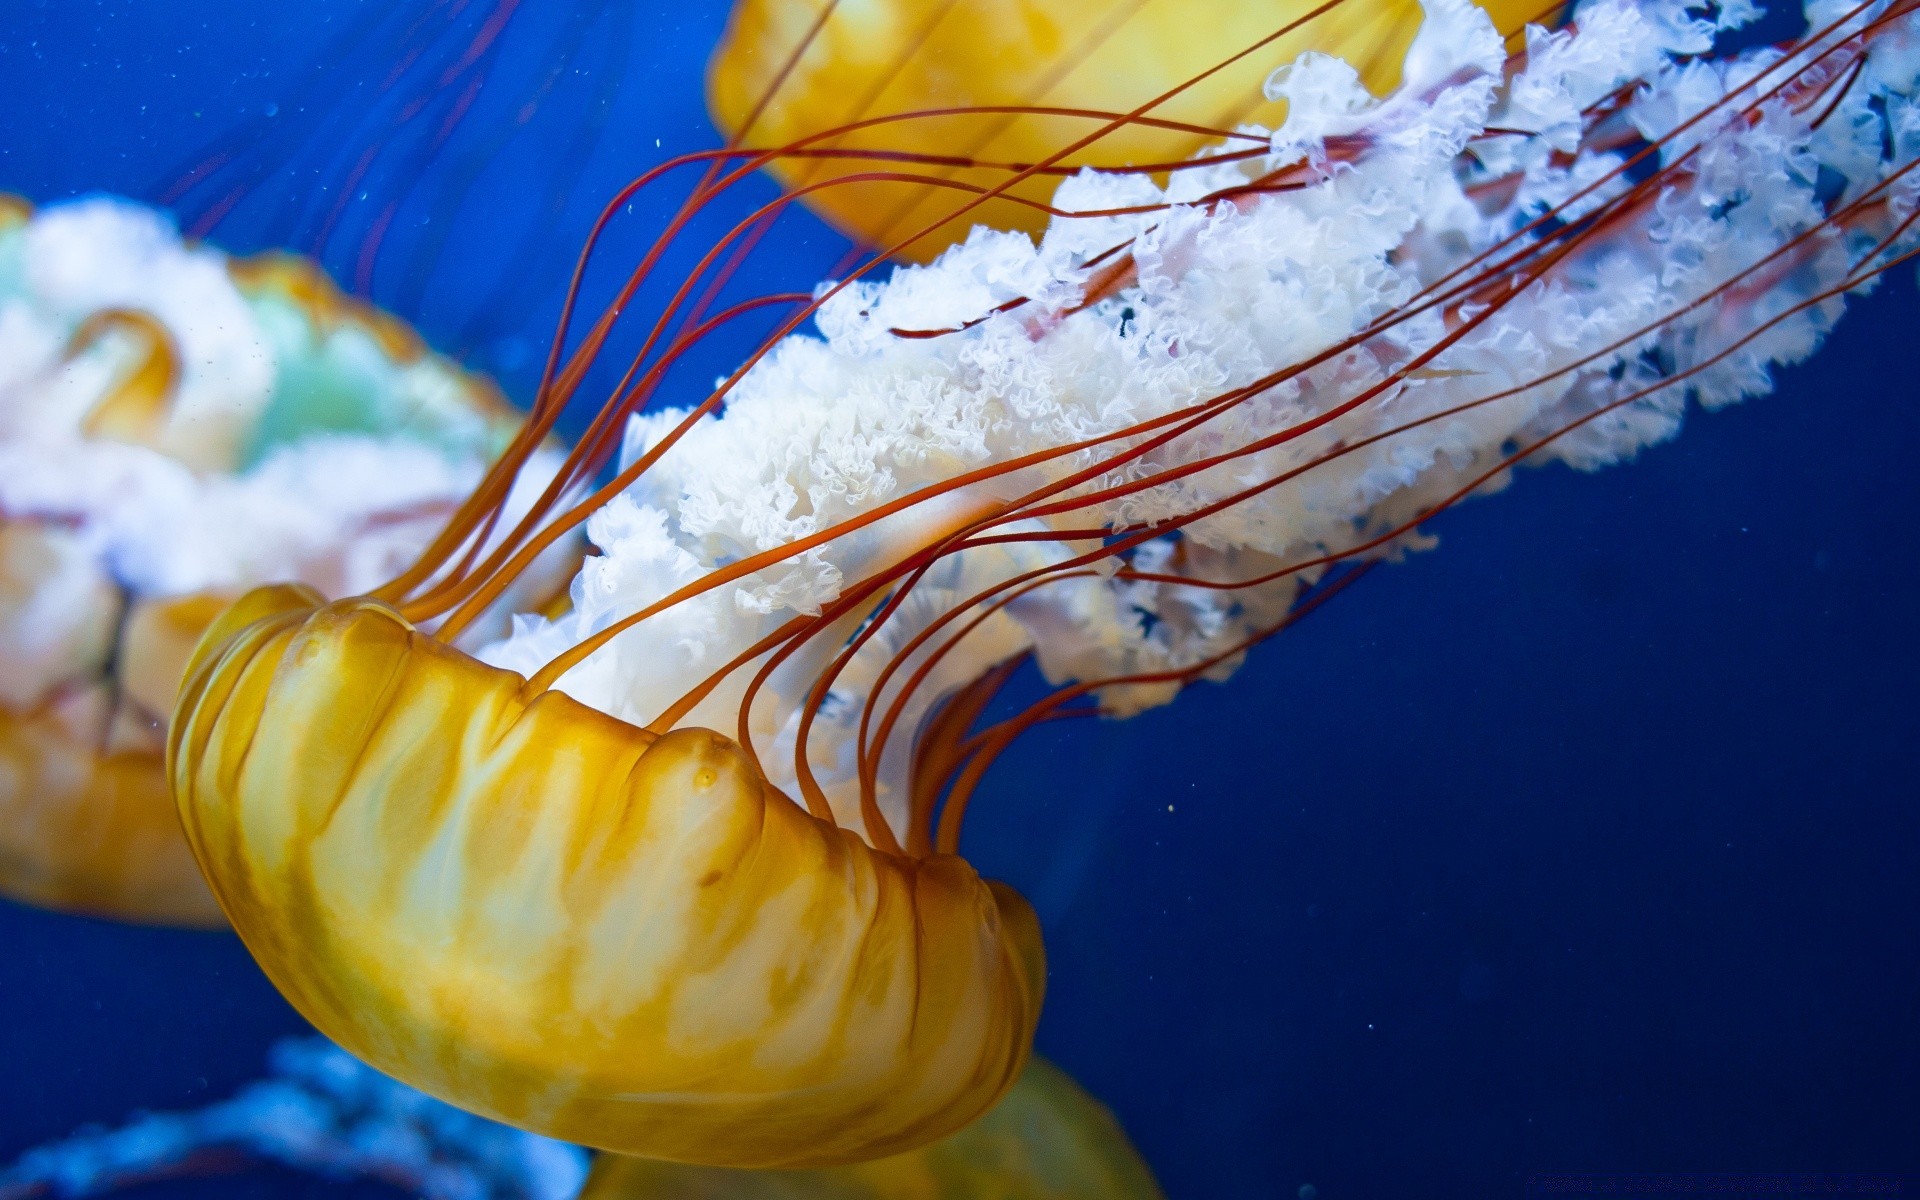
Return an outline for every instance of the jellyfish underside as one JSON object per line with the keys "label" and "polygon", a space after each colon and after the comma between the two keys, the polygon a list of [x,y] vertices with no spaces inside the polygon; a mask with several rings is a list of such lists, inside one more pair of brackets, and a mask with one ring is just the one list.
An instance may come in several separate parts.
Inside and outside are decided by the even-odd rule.
{"label": "jellyfish underside", "polygon": [[[1769,148],[1777,132],[1811,145],[1825,110],[1883,122],[1854,78],[1905,96],[1920,83],[1863,69],[1875,46],[1897,46],[1913,4],[1860,29],[1830,19],[1783,59],[1757,58],[1680,120],[1629,105],[1675,100],[1669,66],[1710,50],[1719,19],[1660,24],[1613,0],[1591,6],[1601,44],[1544,41],[1517,56],[1484,13],[1435,0],[1393,96],[1363,96],[1353,71],[1303,59],[1277,90],[1322,101],[1314,131],[1252,153],[1155,186],[1149,166],[1077,176],[1079,207],[1041,242],[983,234],[922,271],[824,286],[780,332],[816,316],[821,338],[775,339],[696,407],[633,418],[706,310],[680,306],[773,207],[738,225],[681,291],[547,493],[490,554],[469,547],[495,521],[528,446],[556,420],[625,311],[616,302],[550,368],[526,431],[419,563],[367,598],[330,603],[297,588],[252,592],[218,621],[196,652],[169,735],[169,769],[190,841],[213,889],[267,974],[320,1029],[383,1070],[467,1108],[603,1149],[700,1165],[801,1168],[900,1154],[966,1126],[1010,1087],[1026,1061],[1045,976],[1038,924],[1012,890],[983,881],[958,854],[959,821],[985,767],[1023,728],[1059,716],[1132,713],[1233,665],[1375,562],[1419,547],[1419,522],[1530,462],[1613,463],[1674,432],[1688,394],[1721,404],[1756,390],[1767,365],[1812,352],[1843,294],[1901,259],[1912,214],[1889,202],[1881,160],[1827,204]],[[557,536],[586,522],[595,541],[564,618],[523,623],[482,662],[447,645]],[[1652,222],[1692,205],[1733,251],[1639,307],[1627,280],[1678,277]],[[1708,116],[1716,167],[1744,163],[1767,205],[1727,206],[1679,145]],[[1022,713],[975,730],[999,686],[1030,660],[1053,690]],[[690,210],[745,172],[783,151],[710,157]],[[968,161],[1005,182],[1028,168]],[[1750,100],[1775,71],[1774,107]]]}

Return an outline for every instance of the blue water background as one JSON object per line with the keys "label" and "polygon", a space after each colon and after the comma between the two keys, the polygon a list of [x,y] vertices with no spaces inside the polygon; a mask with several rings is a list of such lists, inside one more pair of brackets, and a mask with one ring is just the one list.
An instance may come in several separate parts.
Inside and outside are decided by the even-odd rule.
{"label": "blue water background", "polygon": [[[1374,575],[1255,656],[1236,678],[1127,723],[1081,723],[1037,731],[1005,757],[973,806],[969,855],[1034,899],[1046,924],[1053,973],[1039,1045],[1117,1111],[1175,1200],[1227,1197],[1515,1197],[1540,1172],[1857,1171],[1920,1174],[1920,701],[1912,684],[1920,661],[1920,397],[1912,359],[1920,300],[1905,273],[1853,312],[1816,362],[1784,373],[1778,394],[1690,422],[1680,440],[1597,476],[1539,470],[1434,522],[1442,547]],[[100,190],[147,195],[209,136],[281,105],[320,45],[372,0],[0,0],[0,187],[46,202]],[[270,1041],[303,1028],[230,936],[120,927],[0,904],[0,1159],[89,1122],[211,1102],[259,1074]],[[375,292],[524,398],[545,345],[559,281],[594,210],[619,182],[669,153],[713,145],[700,78],[723,8],[636,3],[627,39],[599,35],[540,120],[554,132],[501,149],[464,204],[412,216],[451,227],[431,278],[382,269]],[[751,269],[756,286],[806,289],[844,246],[804,218],[770,238]],[[568,7],[553,3],[498,73],[500,95],[452,143],[491,146]],[[627,73],[561,216],[543,208],[598,81],[619,62]],[[268,1173],[150,1185],[140,1195],[339,1195],[340,1185]],[[240,211],[218,239],[241,251],[287,239],[271,212]],[[744,332],[693,365],[676,395],[686,396],[747,348]],[[259,195],[300,199],[301,178],[274,176]],[[498,276],[530,235],[538,268]],[[365,96],[323,91],[321,102],[350,112]],[[663,210],[641,202],[631,228],[647,231]],[[367,179],[371,204],[394,179]]]}

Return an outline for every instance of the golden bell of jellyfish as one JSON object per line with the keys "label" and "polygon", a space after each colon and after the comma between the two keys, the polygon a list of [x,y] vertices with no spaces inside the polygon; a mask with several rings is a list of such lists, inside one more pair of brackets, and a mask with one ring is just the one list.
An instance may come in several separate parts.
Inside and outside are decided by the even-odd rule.
{"label": "golden bell of jellyfish", "polygon": [[905,1154],[840,1168],[782,1171],[756,1171],[677,1164],[613,1155],[598,1157],[580,1200],[1160,1200],[1161,1193],[1148,1168],[1109,1111],[1052,1064],[1035,1057],[1011,1091],[983,1117],[954,1135]]}
{"label": "golden bell of jellyfish", "polygon": [[[325,434],[408,441],[478,466],[510,437],[519,419],[487,384],[432,356],[400,321],[343,297],[315,266],[281,254],[237,261],[181,242],[157,218],[131,205],[102,200],[36,212],[22,199],[0,196],[0,299],[12,304],[15,361],[45,360],[0,388],[0,455],[47,456],[58,471],[102,474],[113,465],[177,486],[196,478],[216,487],[245,477],[284,448],[298,449]],[[217,926],[224,920],[183,838],[163,768],[165,724],[189,655],[207,626],[239,593],[284,571],[331,589],[367,586],[357,557],[412,553],[438,526],[434,501],[417,510],[369,507],[359,527],[324,545],[285,546],[263,533],[218,585],[177,590],[174,579],[129,579],[100,547],[115,519],[112,495],[9,503],[9,481],[0,483],[0,894],[45,907],[166,925]],[[191,541],[178,548],[132,546],[172,571],[168,558],[195,552]],[[281,499],[258,480],[252,496]]]}
{"label": "golden bell of jellyfish", "polygon": [[549,690],[529,698],[523,680],[420,634],[394,609],[371,599],[326,604],[309,589],[274,586],[243,597],[206,634],[181,692],[169,739],[169,770],[189,840],[233,926],[276,986],[324,1033],[374,1066],[470,1110],[566,1140],[645,1157],[734,1166],[806,1166],[858,1161],[900,1152],[958,1130],[1002,1096],[1026,1063],[1046,972],[1038,922],[1026,902],[953,855],[885,855],[771,789],[732,740],[697,727],[657,736]]}
{"label": "golden bell of jellyfish", "polygon": [[[804,0],[739,0],[709,66],[709,106],[721,130],[747,148],[772,149],[874,118],[939,110],[1024,106],[1123,115],[1298,21],[1297,27],[1155,108],[1149,116],[1184,128],[1131,123],[1062,158],[1061,166],[1179,163],[1246,123],[1274,127],[1284,118],[1284,104],[1264,101],[1260,84],[1273,67],[1312,50],[1348,60],[1377,95],[1397,85],[1402,59],[1421,23],[1419,0],[1345,0],[1314,16],[1317,0]],[[1103,126],[1097,117],[987,111],[879,123],[815,141],[809,147],[899,151],[1015,167],[1039,163]],[[804,202],[856,241],[878,248],[894,244],[939,221],[973,194],[899,181],[864,181],[806,192]],[[780,158],[769,167],[784,186],[797,189],[856,173],[895,172],[991,188],[1010,178],[1007,170],[854,158]],[[1036,233],[1047,225],[1044,211],[997,198],[903,247],[901,257],[925,262],[981,224]],[[1511,31],[1542,15],[1539,0],[1487,0],[1499,28]],[[1060,175],[1051,172],[1021,180],[1009,192],[1035,204],[1050,201]]]}

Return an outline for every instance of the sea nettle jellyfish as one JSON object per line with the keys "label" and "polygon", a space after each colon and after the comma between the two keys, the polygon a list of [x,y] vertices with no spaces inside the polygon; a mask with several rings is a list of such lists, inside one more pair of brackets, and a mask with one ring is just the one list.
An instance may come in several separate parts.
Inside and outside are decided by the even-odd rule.
{"label": "sea nettle jellyfish", "polygon": [[236,261],[206,247],[186,245],[159,214],[125,203],[97,199],[37,213],[8,199],[0,239],[0,892],[28,903],[143,921],[211,926],[222,918],[184,842],[163,772],[164,727],[189,653],[205,627],[237,596],[267,580],[300,579],[333,594],[356,595],[386,578],[417,553],[511,437],[519,419],[484,382],[432,355],[397,321],[345,299],[306,262],[276,255]]}
{"label": "sea nettle jellyfish", "polygon": [[[981,229],[928,265],[879,272],[879,256],[815,292],[717,304],[718,287],[784,198],[731,229],[659,313],[571,457],[523,517],[504,511],[531,450],[627,329],[653,250],[570,351],[567,321],[527,428],[415,565],[364,597],[332,603],[296,586],[255,591],[226,612],[195,652],[169,734],[169,769],[189,839],[216,895],[270,978],[322,1030],[381,1069],[475,1111],[599,1148],[695,1163],[796,1168],[899,1154],[960,1129],[1006,1092],[1028,1059],[1045,965],[1033,911],[960,858],[962,821],[991,761],[1020,731],[1057,716],[1128,716],[1233,670],[1243,655],[1381,561],[1421,545],[1420,521],[1533,462],[1598,468],[1676,433],[1689,396],[1712,408],[1768,389],[1770,365],[1808,356],[1855,291],[1913,252],[1920,0],[1816,0],[1805,37],[1786,47],[1715,57],[1714,39],[1753,10],[1690,11],[1681,0],[1596,0],[1516,43],[1466,0],[1430,0],[1390,93],[1376,98],[1349,63],[1311,51],[1277,64],[1261,94],[1288,107],[1278,130],[1226,129],[1188,162],[1067,172],[1066,157],[1152,119],[1179,83],[1121,110],[1074,113],[1084,133],[1029,162],[965,158],[1000,181],[981,194],[954,180],[943,226],[1033,178],[1062,173],[1043,238]],[[687,213],[764,163],[834,156],[871,167],[817,185],[933,187],[919,151],[832,147],[833,131],[763,150],[738,147],[667,165],[696,173]],[[510,635],[471,655],[454,645],[556,538],[583,526],[592,544],[563,615],[518,618]],[[735,316],[786,304],[784,328],[690,407],[646,410],[685,348]],[[1046,695],[1010,715],[993,702],[1013,677],[1045,681]],[[1222,65],[1257,58],[1312,17],[1219,55]]]}

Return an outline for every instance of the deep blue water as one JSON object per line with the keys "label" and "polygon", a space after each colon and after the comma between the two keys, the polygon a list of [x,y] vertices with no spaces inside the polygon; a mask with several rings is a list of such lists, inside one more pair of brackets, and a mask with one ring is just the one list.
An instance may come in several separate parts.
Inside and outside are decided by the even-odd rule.
{"label": "deep blue water", "polygon": [[[1692,420],[1679,440],[1598,476],[1540,470],[1435,522],[1442,548],[1379,572],[1255,655],[1237,677],[1125,724],[1077,724],[1038,731],[1001,761],[974,807],[969,855],[1031,896],[1044,916],[1054,971],[1039,1045],[1115,1108],[1176,1200],[1215,1197],[1516,1197],[1541,1172],[1920,1172],[1920,604],[1920,402],[1911,361],[1920,300],[1908,274],[1853,311],[1825,351],[1767,398]],[[637,2],[623,37],[597,31],[523,139],[494,148],[514,104],[482,105],[446,153],[482,146],[487,166],[462,204],[417,202],[374,280],[375,294],[525,395],[566,266],[601,198],[661,155],[713,144],[699,78],[724,12]],[[285,8],[233,0],[0,0],[0,187],[44,202],[99,189],[149,196],[206,139],[244,119],[269,141],[312,57],[365,3],[319,0]],[[89,1122],[210,1101],[259,1074],[268,1042],[302,1027],[230,937],[120,927],[0,905],[0,1159]],[[761,286],[807,287],[843,247],[803,219],[770,242],[752,270]],[[242,251],[300,235],[284,208],[319,177],[271,176],[218,236]],[[565,5],[550,4],[499,65],[500,94],[528,87],[566,31]],[[336,1186],[268,1173],[148,1188],[153,1195],[335,1195]],[[351,112],[365,96],[322,86],[314,107]],[[741,351],[744,335],[690,371],[697,384]],[[397,168],[364,181],[371,205],[397,187]],[[351,273],[353,237],[343,235],[328,261]],[[546,193],[577,170],[556,217]],[[603,114],[596,85],[624,70]],[[437,260],[416,249],[449,230]]]}

